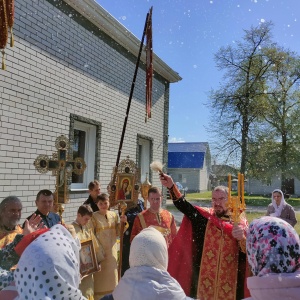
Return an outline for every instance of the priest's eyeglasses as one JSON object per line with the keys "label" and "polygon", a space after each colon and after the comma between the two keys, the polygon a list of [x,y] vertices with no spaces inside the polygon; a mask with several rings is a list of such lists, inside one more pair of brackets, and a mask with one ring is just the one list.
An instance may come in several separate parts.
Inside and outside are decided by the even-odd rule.
{"label": "priest's eyeglasses", "polygon": [[219,198],[212,198],[212,202],[223,202],[227,200],[227,198],[225,197],[221,197]]}

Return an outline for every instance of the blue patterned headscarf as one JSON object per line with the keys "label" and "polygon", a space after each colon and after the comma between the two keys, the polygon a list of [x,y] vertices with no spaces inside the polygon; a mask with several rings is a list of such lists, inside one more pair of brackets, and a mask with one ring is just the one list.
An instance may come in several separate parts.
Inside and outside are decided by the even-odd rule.
{"label": "blue patterned headscarf", "polygon": [[256,276],[262,276],[271,273],[292,273],[299,269],[300,269],[300,242],[298,234],[292,226],[283,220],[275,217],[266,216],[253,220],[249,227],[247,234],[247,245],[246,243],[248,257],[248,261],[251,267],[252,273]]}

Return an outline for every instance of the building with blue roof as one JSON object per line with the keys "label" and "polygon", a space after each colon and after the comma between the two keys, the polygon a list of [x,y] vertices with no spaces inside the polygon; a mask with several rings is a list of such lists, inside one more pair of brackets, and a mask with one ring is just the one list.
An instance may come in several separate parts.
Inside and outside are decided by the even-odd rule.
{"label": "building with blue roof", "polygon": [[186,143],[168,143],[168,172],[172,177],[175,182],[179,182],[189,191],[197,192],[201,191],[205,191],[210,189],[210,182],[209,177],[211,170],[211,157],[209,148],[209,144],[206,142],[190,142]]}

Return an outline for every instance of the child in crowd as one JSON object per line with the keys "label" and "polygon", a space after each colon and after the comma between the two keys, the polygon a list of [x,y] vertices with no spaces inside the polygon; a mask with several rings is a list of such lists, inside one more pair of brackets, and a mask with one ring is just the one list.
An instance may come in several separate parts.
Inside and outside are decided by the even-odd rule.
{"label": "child in crowd", "polygon": [[[99,273],[100,271],[100,262],[104,260],[104,252],[102,247],[93,233],[92,226],[90,221],[93,214],[93,211],[90,205],[85,204],[80,206],[78,210],[76,220],[72,224],[74,227],[76,234],[79,239],[81,243],[92,239],[93,246],[97,257],[97,261],[99,265]],[[79,288],[82,292],[83,296],[85,296],[89,300],[94,300],[94,279],[93,274],[83,275]],[[84,254],[83,248],[80,253],[82,258],[81,262],[82,264],[85,257],[82,257]]]}

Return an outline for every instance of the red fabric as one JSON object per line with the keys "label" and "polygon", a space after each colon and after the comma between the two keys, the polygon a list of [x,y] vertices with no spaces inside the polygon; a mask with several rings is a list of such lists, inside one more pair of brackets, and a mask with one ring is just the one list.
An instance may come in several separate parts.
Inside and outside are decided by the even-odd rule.
{"label": "red fabric", "polygon": [[211,209],[209,209],[209,211],[200,207],[195,206],[195,207],[201,214],[203,216],[207,219],[208,219],[217,227],[223,230],[226,234],[231,235],[232,235],[232,233],[233,225],[229,223],[223,222],[217,217],[213,215],[213,210]]}
{"label": "red fabric", "polygon": [[246,268],[245,274],[246,274],[244,282],[244,298],[252,297],[251,296],[250,291],[247,286],[247,278],[250,277],[251,277],[251,272],[249,266],[249,265],[246,260],[246,265],[245,270]]}
{"label": "red fabric", "polygon": [[170,246],[168,250],[169,254],[169,258],[168,271],[172,277],[174,277],[180,284],[186,295],[189,297],[190,293],[192,274],[192,255],[193,251],[192,234],[192,225],[189,219],[185,215],[180,226],[180,228],[175,238]]}
{"label": "red fabric", "polygon": [[48,228],[44,228],[38,230],[23,237],[21,241],[16,245],[14,249],[16,253],[20,256],[28,245],[33,241],[40,235],[44,233],[50,229]]}
{"label": "red fabric", "polygon": [[[173,277],[178,281],[185,292],[187,296],[190,296],[190,292],[192,276],[192,266],[193,262],[192,257],[193,252],[195,251],[194,246],[192,234],[192,224],[188,218],[185,215],[177,235],[170,246],[168,251],[169,253],[169,258],[168,271],[172,277]],[[220,221],[220,219],[212,215],[213,211],[212,209],[208,211],[200,207],[194,206],[201,214],[203,216],[213,222],[213,224],[219,228],[222,226],[223,231],[230,236],[232,233],[233,226],[232,224]]]}
{"label": "red fabric", "polygon": [[14,282],[11,283],[11,284],[0,291],[0,299],[7,300],[14,300],[18,295],[17,289]]}
{"label": "red fabric", "polygon": [[151,118],[152,95],[152,87],[153,67],[153,62],[152,64],[153,59],[153,55],[152,24],[152,6],[149,12],[146,30],[146,39],[147,37],[146,43],[146,120],[148,119],[147,118]]}

